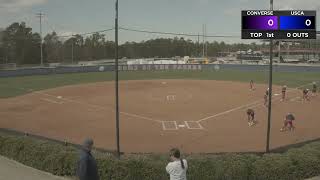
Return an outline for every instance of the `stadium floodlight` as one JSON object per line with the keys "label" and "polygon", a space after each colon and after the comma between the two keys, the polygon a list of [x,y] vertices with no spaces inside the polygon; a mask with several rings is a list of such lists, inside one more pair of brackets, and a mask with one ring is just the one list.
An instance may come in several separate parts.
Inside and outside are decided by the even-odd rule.
{"label": "stadium floodlight", "polygon": [[120,143],[119,130],[120,132],[119,123],[119,96],[118,79],[118,28],[118,0],[116,0],[115,9],[116,14],[115,17],[115,46],[116,44],[115,51],[115,83],[116,107],[116,136],[117,152],[117,156],[120,160]]}
{"label": "stadium floodlight", "polygon": [[[267,134],[266,151],[268,154],[270,151],[270,137],[271,119],[271,114],[272,110],[271,106],[272,98],[272,84],[273,76],[272,78],[273,72],[273,41],[274,40],[270,39],[270,54],[269,71],[269,94],[268,111],[268,119]],[[270,10],[273,10],[273,0],[270,0]]]}

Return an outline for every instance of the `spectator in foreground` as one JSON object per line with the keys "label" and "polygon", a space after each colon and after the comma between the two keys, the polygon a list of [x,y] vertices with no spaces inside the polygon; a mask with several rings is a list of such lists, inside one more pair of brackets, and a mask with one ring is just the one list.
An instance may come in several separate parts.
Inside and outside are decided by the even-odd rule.
{"label": "spectator in foreground", "polygon": [[99,180],[98,170],[96,161],[94,157],[92,156],[91,151],[94,143],[92,139],[88,138],[83,142],[81,151],[80,152],[80,158],[78,162],[77,170],[76,174],[79,179],[80,180]]}
{"label": "spectator in foreground", "polygon": [[187,180],[186,172],[187,172],[188,167],[187,162],[185,159],[181,159],[181,157],[179,149],[174,148],[170,150],[170,158],[172,162],[169,162],[167,166],[166,165],[166,170],[169,175],[170,175],[170,180]]}

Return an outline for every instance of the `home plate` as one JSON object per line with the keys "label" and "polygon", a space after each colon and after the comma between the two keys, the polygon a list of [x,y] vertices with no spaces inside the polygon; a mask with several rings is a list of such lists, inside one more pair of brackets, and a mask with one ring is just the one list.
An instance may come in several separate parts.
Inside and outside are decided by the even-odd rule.
{"label": "home plate", "polygon": [[178,125],[179,128],[185,128],[185,125]]}
{"label": "home plate", "polygon": [[58,99],[61,99],[63,97],[61,96],[57,96]]}
{"label": "home plate", "polygon": [[167,84],[167,82],[162,82],[162,84]]}
{"label": "home plate", "polygon": [[274,96],[279,96],[281,94],[274,94]]}

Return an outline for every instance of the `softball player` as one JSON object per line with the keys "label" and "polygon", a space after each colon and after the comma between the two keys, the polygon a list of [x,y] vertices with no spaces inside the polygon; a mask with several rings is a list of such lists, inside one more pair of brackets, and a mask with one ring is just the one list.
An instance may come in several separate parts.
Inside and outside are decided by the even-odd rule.
{"label": "softball player", "polygon": [[269,88],[268,88],[265,93],[264,96],[264,104],[267,108],[268,104],[268,100],[269,92]]}
{"label": "softball player", "polygon": [[295,126],[294,128],[293,122],[295,119],[294,115],[292,113],[288,113],[285,118],[284,122],[284,126],[279,130],[281,131],[291,130],[290,131],[294,130]]}
{"label": "softball player", "polygon": [[254,85],[254,81],[252,80],[250,80],[250,90],[253,90],[251,91],[255,90]]}
{"label": "softball player", "polygon": [[284,101],[286,97],[287,86],[285,84],[282,88],[282,97],[281,101]]}
{"label": "softball player", "polygon": [[312,89],[312,95],[315,96],[317,92],[317,83],[315,82],[313,82]]}
{"label": "softball player", "polygon": [[303,92],[303,96],[302,98],[305,102],[305,100],[310,101],[309,94],[309,89],[304,89]]}
{"label": "softball player", "polygon": [[250,109],[248,109],[246,113],[247,113],[248,121],[248,125],[250,126],[254,126],[252,125],[256,124],[255,118],[255,114],[254,110]]}

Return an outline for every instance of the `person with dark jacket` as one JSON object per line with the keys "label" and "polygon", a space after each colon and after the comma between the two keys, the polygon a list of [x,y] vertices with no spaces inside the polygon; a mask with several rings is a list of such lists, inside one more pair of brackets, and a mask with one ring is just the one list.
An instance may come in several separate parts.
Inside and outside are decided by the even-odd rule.
{"label": "person with dark jacket", "polygon": [[88,138],[90,139],[87,139],[83,142],[81,151],[80,152],[80,158],[78,162],[77,170],[76,174],[79,179],[80,180],[99,180],[100,178],[99,179],[97,164],[95,158],[92,156],[91,151],[94,143],[92,139]]}

